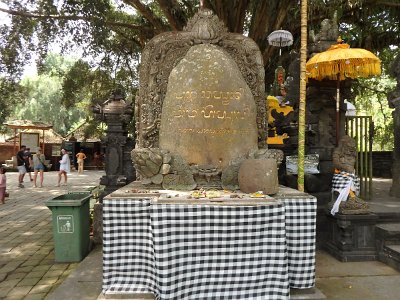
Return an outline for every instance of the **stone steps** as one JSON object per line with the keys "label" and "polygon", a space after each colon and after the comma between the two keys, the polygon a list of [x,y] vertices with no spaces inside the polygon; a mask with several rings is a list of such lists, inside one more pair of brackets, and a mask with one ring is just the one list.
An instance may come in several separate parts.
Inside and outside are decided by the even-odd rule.
{"label": "stone steps", "polygon": [[383,224],[376,225],[376,245],[378,256],[378,260],[400,271],[400,223],[385,223]]}

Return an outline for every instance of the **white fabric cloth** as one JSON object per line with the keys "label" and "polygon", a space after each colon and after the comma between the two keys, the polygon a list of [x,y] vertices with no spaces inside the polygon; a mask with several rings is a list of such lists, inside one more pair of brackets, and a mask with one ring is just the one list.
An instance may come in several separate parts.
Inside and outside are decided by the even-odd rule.
{"label": "white fabric cloth", "polygon": [[60,161],[60,171],[65,171],[66,173],[70,173],[70,161],[69,156],[67,153],[63,155],[61,160]]}
{"label": "white fabric cloth", "polygon": [[347,201],[350,191],[353,191],[358,197],[360,188],[360,181],[358,177],[354,174],[349,173],[342,171],[339,173],[334,175],[332,181],[332,192],[336,191],[340,193],[334,204],[331,210],[331,215],[335,215],[339,210],[340,203],[343,201]]}

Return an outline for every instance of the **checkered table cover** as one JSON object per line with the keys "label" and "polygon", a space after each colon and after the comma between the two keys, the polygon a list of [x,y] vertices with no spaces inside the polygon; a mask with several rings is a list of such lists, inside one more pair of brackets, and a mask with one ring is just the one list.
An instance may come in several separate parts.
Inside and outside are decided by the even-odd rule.
{"label": "checkered table cover", "polygon": [[266,206],[219,206],[197,205],[154,205],[153,217],[154,243],[160,298],[161,299],[288,299],[289,293],[284,222],[284,206],[280,203]]}
{"label": "checkered table cover", "polygon": [[280,200],[284,201],[285,209],[286,235],[287,246],[289,282],[291,288],[296,288],[301,289],[314,287],[315,283],[315,259],[316,237],[316,221],[317,199],[312,196],[309,195],[301,197],[284,198]]}
{"label": "checkered table cover", "polygon": [[[235,206],[183,205],[161,204],[151,205],[147,202],[120,200],[104,200],[104,218],[103,293],[118,292],[124,293],[141,292],[153,292],[158,299],[288,299],[289,295],[285,227],[285,208],[281,202],[263,206]],[[116,212],[121,208],[122,217]]]}
{"label": "checkered table cover", "polygon": [[156,277],[154,259],[153,234],[151,224],[151,209],[150,200],[140,200],[115,199],[103,201],[103,290],[111,293],[128,292],[137,292],[144,293],[149,292],[158,293],[156,282]]}

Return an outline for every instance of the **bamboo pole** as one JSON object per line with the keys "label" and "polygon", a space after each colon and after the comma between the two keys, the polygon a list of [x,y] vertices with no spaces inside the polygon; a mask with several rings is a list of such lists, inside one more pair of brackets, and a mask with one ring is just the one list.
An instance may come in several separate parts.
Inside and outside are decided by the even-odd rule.
{"label": "bamboo pole", "polygon": [[305,145],[305,124],[306,92],[306,72],[307,50],[307,0],[301,0],[301,36],[300,59],[300,90],[299,109],[298,132],[298,191],[304,191],[304,167]]}

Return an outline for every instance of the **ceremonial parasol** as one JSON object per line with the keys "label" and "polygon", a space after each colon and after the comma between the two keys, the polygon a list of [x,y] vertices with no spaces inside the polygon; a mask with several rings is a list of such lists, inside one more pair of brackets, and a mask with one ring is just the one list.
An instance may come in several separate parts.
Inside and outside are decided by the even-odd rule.
{"label": "ceremonial parasol", "polygon": [[336,143],[338,143],[339,137],[339,119],[340,115],[339,111],[340,103],[340,81],[347,78],[368,77],[374,75],[381,75],[380,59],[369,51],[364,49],[356,48],[351,48],[347,43],[342,43],[342,40],[339,36],[337,45],[332,45],[329,49],[314,56],[306,63],[307,78],[312,78],[318,80],[328,79],[329,80],[337,80],[336,111]]}
{"label": "ceremonial parasol", "polygon": [[289,46],[293,44],[293,38],[292,34],[288,31],[284,30],[274,30],[268,37],[268,41],[269,45],[277,47],[279,47],[279,54],[281,57],[281,47],[284,47]]}

